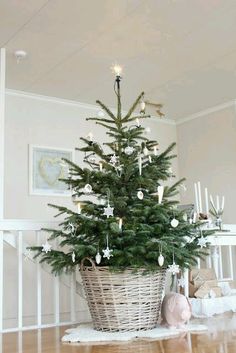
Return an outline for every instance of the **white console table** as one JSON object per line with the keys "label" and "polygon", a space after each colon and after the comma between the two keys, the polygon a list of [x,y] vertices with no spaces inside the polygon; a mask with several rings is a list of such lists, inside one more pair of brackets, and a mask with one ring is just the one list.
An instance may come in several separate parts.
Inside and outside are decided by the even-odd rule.
{"label": "white console table", "polygon": [[[234,254],[236,254],[236,224],[226,224],[222,229],[226,231],[220,231],[216,230],[214,234],[208,237],[208,241],[210,244],[209,254],[206,259],[204,266],[206,268],[214,268],[218,281],[225,281],[236,280],[236,262],[234,266]],[[184,291],[186,296],[189,297],[189,287],[188,289],[189,275],[188,270],[186,270],[184,274],[185,282],[185,286]],[[228,256],[227,263],[224,263],[223,258],[222,247],[227,247]],[[197,267],[202,269],[202,263],[199,258]],[[224,270],[227,270],[230,276],[224,277]]]}

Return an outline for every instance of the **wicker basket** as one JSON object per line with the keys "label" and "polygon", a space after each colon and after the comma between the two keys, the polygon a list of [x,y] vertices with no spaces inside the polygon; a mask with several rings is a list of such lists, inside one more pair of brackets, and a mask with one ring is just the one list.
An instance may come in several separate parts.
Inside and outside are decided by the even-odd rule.
{"label": "wicker basket", "polygon": [[[159,318],[166,277],[166,269],[159,270],[154,273],[143,274],[144,270],[141,269],[134,273],[132,269],[128,269],[121,273],[115,273],[110,271],[108,267],[96,267],[95,263],[90,258],[85,258],[81,264],[81,275],[93,323],[94,328],[99,331],[135,331],[151,329],[155,327]],[[89,260],[92,266],[84,266],[85,260]]]}

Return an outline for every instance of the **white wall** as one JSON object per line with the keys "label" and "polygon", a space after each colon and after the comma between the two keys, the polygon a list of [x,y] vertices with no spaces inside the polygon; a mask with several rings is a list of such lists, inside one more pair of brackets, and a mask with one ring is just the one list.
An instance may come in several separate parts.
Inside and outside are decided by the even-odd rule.
{"label": "white wall", "polygon": [[192,203],[194,199],[193,183],[197,181],[201,181],[202,187],[208,187],[209,192],[214,196],[219,195],[225,195],[226,200],[225,207],[225,212],[222,219],[226,223],[236,223],[235,205],[236,193],[235,183],[236,169],[236,116],[234,103],[233,102],[224,107],[216,107],[210,111],[202,113],[190,120],[177,125],[178,160],[180,177],[184,176],[188,179],[186,183],[188,191],[182,197],[182,203]]}
{"label": "white wall", "polygon": [[[95,138],[99,142],[103,142],[105,137],[103,129],[91,122],[85,121],[86,117],[93,116],[98,112],[96,107],[50,98],[35,96],[12,91],[8,91],[6,99],[6,125],[5,176],[5,218],[51,220],[56,212],[47,206],[48,202],[63,205],[73,208],[73,204],[68,197],[35,196],[29,195],[28,178],[29,163],[28,158],[28,144],[64,148],[72,148],[81,145],[79,136],[85,136],[92,130]],[[5,257],[4,269],[7,279],[4,286],[4,307],[5,327],[16,323],[17,301],[17,269],[16,254],[14,250],[5,245],[4,252]],[[24,282],[25,286],[23,294],[24,300],[24,323],[31,324],[35,322],[36,306],[36,287],[34,267],[31,263],[24,263]],[[160,150],[165,149],[171,142],[176,141],[176,129],[175,125],[155,119],[144,123],[152,129],[149,137],[159,140]],[[43,277],[44,294],[43,299],[43,308],[44,322],[48,322],[49,318],[52,318],[54,297],[53,292],[53,278],[44,272]],[[79,318],[82,322],[88,318],[87,308],[84,301],[78,298],[77,307]],[[61,298],[61,311],[65,317],[69,309],[67,298],[69,298],[69,292],[63,288]],[[83,155],[76,151],[76,162],[81,163]],[[174,161],[173,168],[177,175],[177,161]]]}

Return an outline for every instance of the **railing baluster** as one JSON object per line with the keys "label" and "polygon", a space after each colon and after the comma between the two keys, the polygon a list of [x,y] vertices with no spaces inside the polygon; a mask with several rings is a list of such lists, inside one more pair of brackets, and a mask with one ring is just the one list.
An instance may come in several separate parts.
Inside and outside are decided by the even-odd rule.
{"label": "railing baluster", "polygon": [[3,276],[4,276],[3,269],[3,236],[4,232],[0,230],[0,333],[2,332],[3,328],[3,283],[4,281]]}
{"label": "railing baluster", "polygon": [[230,277],[232,281],[234,278],[234,270],[233,266],[232,251],[232,247],[233,246],[229,245],[229,257],[230,273]]}
{"label": "railing baluster", "polygon": [[219,246],[219,267],[220,279],[224,278],[223,277],[223,270],[222,255],[222,246]]}
{"label": "railing baluster", "polygon": [[[41,273],[41,269],[40,260],[41,259],[37,258],[36,268],[37,276],[37,326],[40,327],[41,327],[42,323],[42,290]],[[36,231],[36,242],[37,246],[39,246],[41,245],[40,238],[40,231]]]}
{"label": "railing baluster", "polygon": [[55,323],[57,326],[60,322],[60,308],[59,291],[59,276],[55,276],[54,279],[54,309]]}
{"label": "railing baluster", "polygon": [[75,298],[76,286],[76,274],[74,271],[71,275],[71,279],[70,294],[70,309],[71,313],[70,314],[72,323],[73,322],[77,321],[76,320]]}
{"label": "railing baluster", "polygon": [[18,231],[18,329],[21,330],[23,325],[23,299],[22,301],[23,295],[23,263],[22,254],[23,236],[22,231]]}

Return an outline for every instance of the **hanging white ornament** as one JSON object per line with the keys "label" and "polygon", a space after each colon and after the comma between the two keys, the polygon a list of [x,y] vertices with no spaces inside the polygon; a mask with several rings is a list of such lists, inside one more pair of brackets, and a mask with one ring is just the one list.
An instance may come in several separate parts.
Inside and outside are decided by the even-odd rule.
{"label": "hanging white ornament", "polygon": [[173,261],[172,265],[168,265],[168,272],[172,273],[172,275],[178,274],[180,271],[179,265],[178,265],[174,262]]}
{"label": "hanging white ornament", "polygon": [[158,203],[161,204],[162,202],[164,191],[164,186],[160,185],[157,187],[158,199]]}
{"label": "hanging white ornament", "polygon": [[188,217],[187,213],[184,213],[183,215],[183,219],[186,223],[188,221]]}
{"label": "hanging white ornament", "polygon": [[149,151],[147,147],[145,146],[143,150],[143,153],[146,157],[148,155]]}
{"label": "hanging white ornament", "polygon": [[92,191],[92,186],[90,184],[86,184],[84,187],[84,192],[87,193],[91,193]]}
{"label": "hanging white ornament", "polygon": [[202,248],[207,246],[207,242],[208,242],[207,238],[204,238],[202,235],[198,240],[198,246],[200,246]]}
{"label": "hanging white ornament", "polygon": [[185,280],[182,276],[181,278],[179,278],[177,282],[178,286],[184,288],[185,286]]}
{"label": "hanging white ornament", "polygon": [[70,229],[69,233],[73,233],[72,234],[75,232],[75,228],[73,224],[71,223],[67,224],[69,225]]}
{"label": "hanging white ornament", "polygon": [[140,177],[142,174],[142,158],[141,153],[138,158],[139,173]]}
{"label": "hanging white ornament", "polygon": [[179,222],[176,218],[173,218],[170,223],[173,228],[176,228],[178,226]]}
{"label": "hanging white ornament", "polygon": [[158,263],[160,267],[162,267],[164,263],[164,258],[162,254],[160,253],[159,257],[158,258]]}
{"label": "hanging white ornament", "polygon": [[102,214],[107,216],[107,218],[112,217],[113,217],[114,208],[110,207],[109,201],[107,207],[104,208],[104,213]]}
{"label": "hanging white ornament", "polygon": [[135,149],[131,146],[126,146],[128,147],[125,147],[124,151],[126,155],[128,155],[129,156],[133,154],[134,150]]}
{"label": "hanging white ornament", "polygon": [[143,200],[144,195],[142,191],[140,189],[137,193],[137,195],[138,199]]}
{"label": "hanging white ornament", "polygon": [[101,254],[98,252],[100,251],[98,251],[95,257],[95,260],[97,264],[100,264],[101,262],[101,258],[102,260]]}
{"label": "hanging white ornament", "polygon": [[71,256],[72,258],[72,262],[75,263],[75,253],[73,252]]}
{"label": "hanging white ornament", "polygon": [[97,113],[97,115],[99,118],[103,118],[105,115],[103,111],[101,110],[100,109]]}
{"label": "hanging white ornament", "polygon": [[149,157],[149,163],[152,163],[152,158],[150,154]]}
{"label": "hanging white ornament", "polygon": [[110,159],[110,163],[114,166],[118,161],[118,157],[114,154],[113,154]]}
{"label": "hanging white ornament", "polygon": [[108,238],[108,234],[106,238],[107,244],[107,245],[106,249],[104,249],[102,250],[103,254],[103,257],[108,259],[108,260],[114,255],[112,254],[113,250],[111,249],[109,249]]}
{"label": "hanging white ornament", "polygon": [[48,240],[46,240],[45,244],[42,245],[42,252],[45,252],[47,255],[47,253],[52,251],[52,245],[48,243]]}

